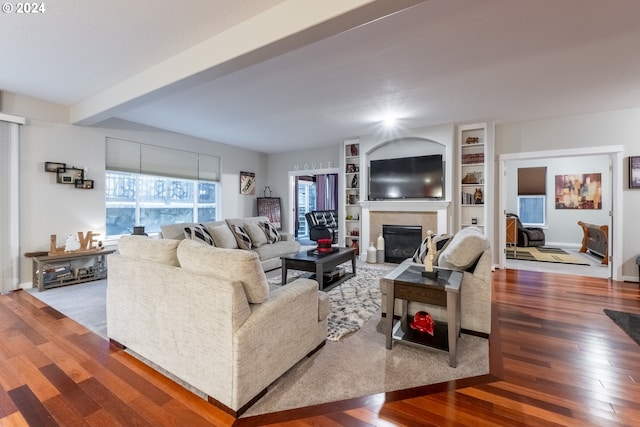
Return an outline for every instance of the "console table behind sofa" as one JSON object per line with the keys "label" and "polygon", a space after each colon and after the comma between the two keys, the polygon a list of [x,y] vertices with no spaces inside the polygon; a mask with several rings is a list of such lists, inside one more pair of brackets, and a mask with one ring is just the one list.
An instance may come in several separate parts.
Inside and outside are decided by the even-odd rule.
{"label": "console table behind sofa", "polygon": [[578,221],[578,225],[582,227],[584,235],[583,234],[582,246],[579,252],[584,253],[588,250],[598,255],[603,257],[601,263],[608,266],[608,225],[597,225],[581,222],[583,221]]}

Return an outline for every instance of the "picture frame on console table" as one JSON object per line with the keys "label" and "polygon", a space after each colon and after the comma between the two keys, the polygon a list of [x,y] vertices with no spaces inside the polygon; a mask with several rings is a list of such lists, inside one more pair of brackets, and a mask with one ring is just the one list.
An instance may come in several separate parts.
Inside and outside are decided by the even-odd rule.
{"label": "picture frame on console table", "polygon": [[279,197],[257,197],[257,216],[265,216],[270,219],[268,220],[276,227],[277,231],[282,229],[281,218],[281,201]]}

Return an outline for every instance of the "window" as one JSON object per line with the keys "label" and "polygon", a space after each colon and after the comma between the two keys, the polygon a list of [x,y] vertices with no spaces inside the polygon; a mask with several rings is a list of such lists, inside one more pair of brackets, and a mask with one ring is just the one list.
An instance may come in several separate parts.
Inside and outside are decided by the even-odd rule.
{"label": "window", "polygon": [[107,238],[125,234],[131,234],[133,226],[143,225],[146,233],[155,233],[160,232],[160,226],[164,224],[186,222],[209,222],[217,220],[217,183],[213,182],[112,171],[107,171],[105,182],[106,212],[106,230]]}
{"label": "window", "polygon": [[518,215],[523,225],[536,226],[542,226],[546,225],[546,195],[537,195],[533,196],[518,196]]}
{"label": "window", "polygon": [[186,222],[208,222],[217,220],[218,205],[217,192],[220,173],[220,157],[150,145],[106,137],[106,174],[105,178],[106,216],[106,230],[107,238],[131,233],[134,226],[144,226],[147,233],[158,233],[162,224]]}

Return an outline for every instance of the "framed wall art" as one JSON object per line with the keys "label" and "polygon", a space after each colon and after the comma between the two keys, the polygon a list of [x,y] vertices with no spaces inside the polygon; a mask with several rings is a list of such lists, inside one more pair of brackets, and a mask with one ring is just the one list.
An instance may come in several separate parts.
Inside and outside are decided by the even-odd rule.
{"label": "framed wall art", "polygon": [[249,172],[240,172],[240,194],[247,195],[255,195],[255,173]]}
{"label": "framed wall art", "polygon": [[281,201],[279,197],[257,197],[257,212],[258,216],[263,216],[267,217],[272,224],[279,230],[283,229],[282,228],[281,219]]}
{"label": "framed wall art", "polygon": [[629,189],[636,189],[640,188],[640,156],[629,156]]}
{"label": "framed wall art", "polygon": [[602,209],[602,182],[600,173],[594,173],[590,174],[577,174],[555,175],[555,205],[556,209]]}

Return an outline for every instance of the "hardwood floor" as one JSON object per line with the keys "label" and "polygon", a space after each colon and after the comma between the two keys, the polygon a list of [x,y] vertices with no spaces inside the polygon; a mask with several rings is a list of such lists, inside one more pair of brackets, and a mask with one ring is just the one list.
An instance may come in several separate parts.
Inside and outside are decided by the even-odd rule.
{"label": "hardwood floor", "polygon": [[640,313],[640,292],[638,284],[575,276],[514,270],[497,270],[493,275],[493,332],[490,339],[491,375],[256,417],[236,420],[150,369],[145,365],[23,291],[0,296],[0,426],[251,426],[255,425],[316,426],[623,426],[640,425],[640,348],[602,312],[604,308]]}

